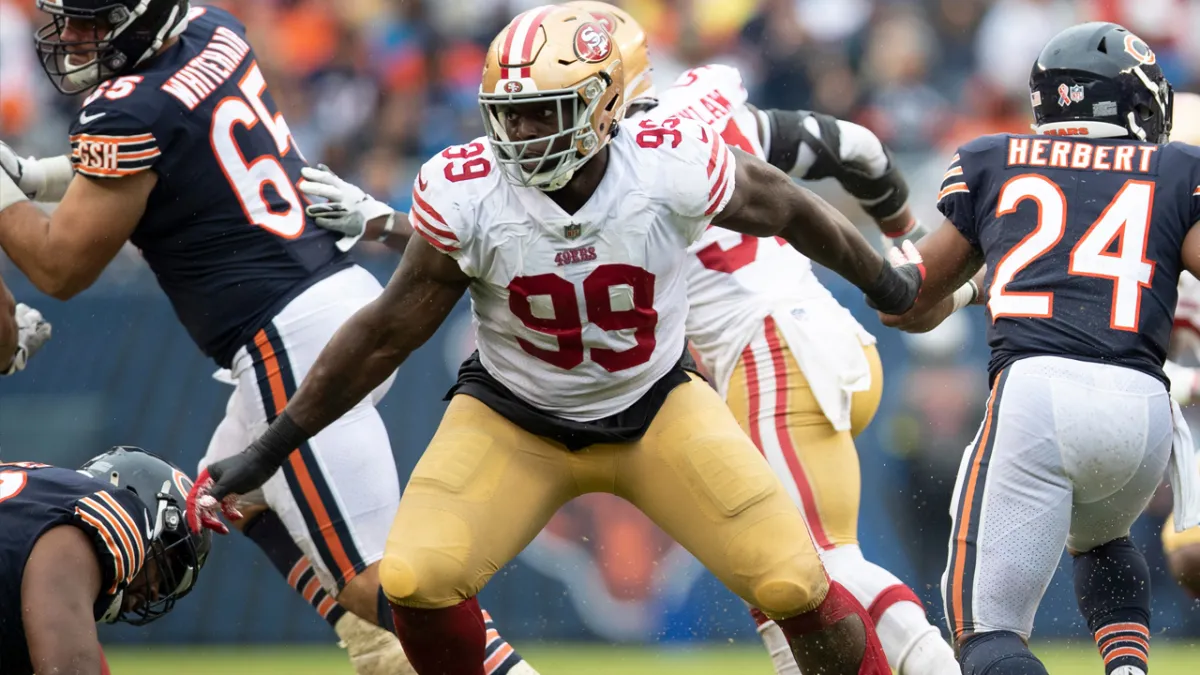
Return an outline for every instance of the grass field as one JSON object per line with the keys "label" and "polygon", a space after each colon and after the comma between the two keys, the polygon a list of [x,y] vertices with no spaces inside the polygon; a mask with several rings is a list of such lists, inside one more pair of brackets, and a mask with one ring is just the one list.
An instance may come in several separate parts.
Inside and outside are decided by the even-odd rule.
{"label": "grass field", "polygon": [[[701,649],[680,649],[555,645],[522,647],[521,651],[543,675],[770,675],[771,669],[763,651],[752,647],[712,647]],[[336,648],[304,647],[249,648],[107,649],[114,675],[291,675],[353,675],[344,654]],[[1060,644],[1039,644],[1034,648],[1052,675],[1100,675],[1104,670],[1094,647],[1083,643]],[[1154,675],[1195,675],[1200,672],[1200,643],[1156,642],[1152,649],[1152,664]]]}

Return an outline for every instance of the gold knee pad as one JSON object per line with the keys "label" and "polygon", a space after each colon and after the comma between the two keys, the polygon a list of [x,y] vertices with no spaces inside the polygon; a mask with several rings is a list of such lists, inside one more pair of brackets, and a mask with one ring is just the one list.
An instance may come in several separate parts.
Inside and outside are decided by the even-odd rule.
{"label": "gold knee pad", "polygon": [[1176,532],[1174,525],[1173,516],[1169,516],[1162,528],[1162,540],[1164,552],[1169,555],[1176,552],[1185,547],[1196,545],[1200,545],[1200,526],[1189,528],[1181,532]]}

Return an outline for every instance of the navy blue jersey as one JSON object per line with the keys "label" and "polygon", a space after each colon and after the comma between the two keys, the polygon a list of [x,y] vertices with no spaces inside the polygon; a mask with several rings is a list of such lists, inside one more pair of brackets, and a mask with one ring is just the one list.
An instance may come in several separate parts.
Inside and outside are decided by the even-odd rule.
{"label": "navy blue jersey", "polygon": [[31,463],[0,464],[0,619],[0,673],[7,675],[32,675],[21,611],[21,589],[25,565],[36,542],[47,531],[62,524],[78,527],[92,539],[102,571],[101,594],[94,607],[95,619],[100,620],[116,597],[143,567],[149,547],[149,515],[140,499],[130,490],[116,488],[94,477],[72,470]]}
{"label": "navy blue jersey", "polygon": [[210,7],[192,9],[190,23],[177,42],[131,74],[104,82],[89,96],[71,128],[72,160],[77,172],[93,178],[121,177],[152,169],[158,178],[132,240],[147,261],[186,329],[204,352],[227,368],[235,353],[290,300],[317,281],[351,264],[334,245],[339,236],[316,227],[303,212],[306,202],[295,187],[305,162],[267,88],[241,24],[225,11]]}
{"label": "navy blue jersey", "polygon": [[1166,382],[1162,369],[1175,310],[1184,236],[1200,218],[1200,148],[1178,143],[1163,146],[1127,140],[999,134],[979,138],[959,148],[945,176],[938,204],[940,210],[986,260],[991,358],[989,369],[993,377],[1012,362],[1028,356],[1049,355],[1116,364],[1144,371]]}

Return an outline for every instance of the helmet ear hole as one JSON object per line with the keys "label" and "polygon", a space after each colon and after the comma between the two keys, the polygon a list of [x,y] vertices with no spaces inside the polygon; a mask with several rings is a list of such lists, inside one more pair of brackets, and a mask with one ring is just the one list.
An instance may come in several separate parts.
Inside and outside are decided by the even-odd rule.
{"label": "helmet ear hole", "polygon": [[1140,103],[1134,107],[1135,113],[1140,121],[1145,121],[1151,119],[1155,114],[1153,109],[1148,105]]}

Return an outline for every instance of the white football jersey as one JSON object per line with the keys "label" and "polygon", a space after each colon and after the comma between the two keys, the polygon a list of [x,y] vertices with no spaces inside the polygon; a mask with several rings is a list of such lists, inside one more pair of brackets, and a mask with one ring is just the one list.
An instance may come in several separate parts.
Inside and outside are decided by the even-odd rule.
{"label": "white football jersey", "polygon": [[1185,270],[1180,276],[1178,301],[1174,321],[1174,328],[1171,338],[1170,358],[1182,365],[1190,367],[1200,366],[1200,281]]}
{"label": "white football jersey", "polygon": [[[723,396],[729,379],[748,343],[768,315],[777,314],[786,339],[809,379],[814,379],[805,361],[823,361],[828,367],[846,360],[847,381],[860,382],[865,361],[857,344],[846,350],[846,341],[874,344],[874,338],[836,301],[813,273],[811,261],[781,239],[761,239],[712,226],[689,250],[687,336]],[[759,134],[760,118],[747,105],[747,95],[740,73],[733,67],[710,64],[685,72],[672,87],[662,92],[653,115],[676,115],[701,121],[715,128],[728,144],[763,159],[767,158]],[[838,382],[810,382],[824,410],[835,423],[848,416]]]}
{"label": "white football jersey", "polygon": [[626,410],[677,364],[685,348],[687,247],[698,239],[733,194],[735,158],[724,141],[709,128],[694,122],[653,115],[624,123],[609,146],[607,170],[595,193],[578,212],[569,215],[539,189],[516,187],[503,179],[486,138],[450,148],[427,162],[418,173],[410,217],[414,229],[432,245],[455,259],[468,277],[480,359],[490,374],[520,397],[541,410],[575,421],[593,421]]}

